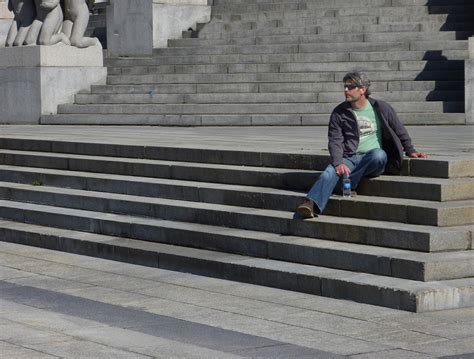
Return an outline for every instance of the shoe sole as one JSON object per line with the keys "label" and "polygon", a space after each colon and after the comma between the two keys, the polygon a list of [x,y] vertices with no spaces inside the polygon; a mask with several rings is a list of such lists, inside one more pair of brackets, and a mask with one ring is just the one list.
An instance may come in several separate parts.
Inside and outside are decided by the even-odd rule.
{"label": "shoe sole", "polygon": [[298,207],[296,212],[302,217],[306,219],[307,218],[314,218],[315,216],[313,211],[309,207],[305,207],[299,206],[301,207]]}

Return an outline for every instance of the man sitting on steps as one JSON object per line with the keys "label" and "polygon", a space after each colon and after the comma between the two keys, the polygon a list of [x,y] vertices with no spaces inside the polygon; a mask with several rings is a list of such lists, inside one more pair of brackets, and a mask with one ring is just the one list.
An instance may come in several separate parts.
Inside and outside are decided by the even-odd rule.
{"label": "man sitting on steps", "polygon": [[342,177],[350,177],[353,190],[357,187],[363,177],[376,177],[383,173],[388,162],[400,171],[403,159],[403,150],[410,158],[426,158],[427,154],[417,152],[412,145],[411,138],[392,107],[385,102],[370,98],[370,81],[364,73],[350,72],[343,77],[344,92],[346,101],[337,106],[333,111],[330,118],[328,133],[328,146],[331,158],[331,162],[307,194],[307,198],[296,210],[299,215],[304,218],[311,218],[323,212],[331,194],[338,183],[342,186]]}

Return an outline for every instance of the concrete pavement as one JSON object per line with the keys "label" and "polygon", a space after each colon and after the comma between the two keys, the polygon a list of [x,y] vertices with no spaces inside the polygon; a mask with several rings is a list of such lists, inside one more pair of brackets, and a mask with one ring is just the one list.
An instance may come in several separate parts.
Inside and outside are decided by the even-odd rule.
{"label": "concrete pavement", "polygon": [[474,308],[417,314],[339,300],[197,276],[1,242],[0,248],[0,350],[4,358],[51,358],[55,357],[78,358],[257,358],[430,358],[456,355],[456,358],[474,358]]}

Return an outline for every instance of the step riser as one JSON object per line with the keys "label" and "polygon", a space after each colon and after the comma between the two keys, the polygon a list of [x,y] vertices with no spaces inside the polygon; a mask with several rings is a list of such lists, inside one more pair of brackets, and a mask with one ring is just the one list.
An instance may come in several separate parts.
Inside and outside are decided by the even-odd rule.
{"label": "step riser", "polygon": [[[190,93],[274,93],[283,92],[287,93],[324,92],[337,92],[341,91],[341,84],[338,82],[318,83],[279,83],[267,84],[263,83],[215,84],[185,84],[179,85],[175,84],[171,85],[118,85],[92,86],[91,94],[146,94],[153,93],[157,94]],[[464,91],[464,83],[460,81],[427,82],[414,82],[395,81],[391,82],[372,82],[371,87],[372,91],[376,94],[380,92],[393,91],[400,91],[404,93],[408,91],[423,91],[427,92],[446,91],[453,91],[455,92]]]}
{"label": "step riser", "polygon": [[236,63],[247,64],[262,64],[295,62],[297,63],[344,62],[351,61],[355,62],[376,61],[441,61],[447,59],[450,61],[462,61],[468,57],[468,50],[447,50],[437,52],[415,51],[364,52],[352,52],[320,53],[314,54],[308,53],[304,54],[281,54],[259,55],[242,55],[238,54],[232,55],[195,55],[191,58],[187,56],[155,56],[150,58],[138,59],[107,59],[106,64],[108,67],[109,74],[126,69],[132,71],[137,68],[141,71],[140,67],[146,67],[160,65],[166,65],[189,64],[193,65],[226,64],[232,64]]}
{"label": "step riser", "polygon": [[464,33],[458,32],[434,32],[430,33],[418,32],[379,33],[363,33],[359,34],[347,33],[315,34],[317,35],[289,35],[245,37],[233,37],[221,36],[221,38],[213,38],[209,39],[203,38],[188,38],[168,41],[169,47],[206,46],[212,46],[219,45],[223,46],[234,45],[262,45],[285,44],[304,44],[309,43],[314,44],[360,42],[371,43],[409,41],[443,41],[466,40],[472,35],[472,31],[468,31]]}
{"label": "step riser", "polygon": [[[143,67],[133,67],[111,68],[109,71],[109,76],[116,75],[133,75],[166,74],[221,74],[244,73],[268,73],[307,72],[344,71],[355,65],[351,62],[341,62],[325,63],[321,62],[319,63],[285,63],[263,64],[226,64],[204,65],[159,65]],[[394,71],[398,70],[403,71],[453,71],[458,70],[461,74],[464,69],[464,61],[458,60],[451,60],[447,61],[383,61],[365,62],[358,66],[359,71]]]}
{"label": "step riser", "polygon": [[[324,170],[329,161],[329,155],[312,154],[314,155],[278,153],[203,149],[148,146],[120,145],[113,144],[57,141],[51,140],[46,141],[8,138],[0,138],[0,148],[7,149],[25,151],[52,152],[67,154],[97,156],[105,156],[157,160],[228,165],[281,168],[316,171]],[[449,164],[443,161],[437,161],[432,159],[428,161],[412,160],[405,158],[400,175],[439,178],[473,177],[474,173],[468,169],[472,168],[471,161],[459,161]],[[25,166],[38,166],[40,162],[36,156],[34,161],[27,162],[29,157],[2,153],[0,163]],[[84,168],[82,164],[75,169],[95,172],[90,165]],[[63,169],[73,169],[70,162],[63,162]],[[106,167],[102,161],[99,166],[102,171]],[[132,172],[138,175],[144,175],[148,172]],[[52,162],[48,159],[44,165],[49,166]],[[21,159],[21,163],[16,162],[16,158]],[[244,177],[249,176],[246,172]],[[433,199],[437,201],[442,199]]]}
{"label": "step riser", "polygon": [[[303,83],[314,82],[335,82],[340,83],[347,72],[355,69],[348,67],[346,71],[336,72],[315,72],[283,73],[251,73],[229,74],[172,74],[156,75],[134,76],[109,76],[107,79],[107,85],[160,84],[168,84],[175,83],[180,84],[199,83],[203,84],[208,83],[247,83],[251,82],[260,83],[290,83],[299,82]],[[370,79],[377,82],[386,81],[464,81],[464,72],[459,70],[451,71],[428,71],[396,71],[366,72]]]}
{"label": "step riser", "polygon": [[[300,244],[270,241],[248,237],[236,236],[185,230],[163,227],[149,227],[128,231],[122,223],[121,233],[127,233],[128,238],[187,247],[221,251],[229,253],[261,258],[284,261],[373,274],[419,281],[428,281],[466,278],[473,275],[472,258],[449,260],[441,260],[431,263],[424,262],[420,259],[406,259],[399,255],[399,258],[388,255],[383,256],[379,254],[367,254],[360,252],[352,252],[348,249],[335,249],[324,247],[307,246]],[[8,228],[0,228],[0,233],[5,235],[1,238],[15,239],[19,235]],[[65,229],[75,230],[77,226],[73,224],[73,219],[63,220],[61,222]],[[457,266],[455,271],[452,267],[455,262]],[[25,236],[26,241],[33,235]],[[15,217],[14,213],[6,216]]]}
{"label": "step riser", "polygon": [[[177,205],[156,204],[135,202],[125,200],[103,199],[92,197],[39,193],[10,190],[7,194],[11,199],[61,207],[126,214],[156,218],[172,221],[190,222],[206,225],[218,226],[279,234],[287,236],[296,236],[334,240],[338,241],[426,252],[453,251],[470,249],[470,233],[466,230],[462,230],[439,232],[428,232],[366,227],[362,225],[327,222],[321,220],[315,221],[305,221],[273,217],[264,214],[252,213],[245,213],[229,212],[212,209],[181,207]],[[7,209],[2,209],[2,216],[7,219],[56,227],[61,226],[62,220],[53,219],[53,215],[38,212],[18,211],[11,211],[12,217],[7,217]],[[86,228],[93,228],[93,232],[102,234],[123,236],[136,238],[128,233],[123,233],[123,229],[118,232],[103,232],[102,225],[96,224],[92,225],[88,218],[84,218],[80,222],[83,226],[74,230],[92,231]],[[46,222],[38,222],[36,218],[45,218]]]}
{"label": "step riser", "polygon": [[[125,194],[131,195],[163,198],[237,206],[279,210],[292,212],[303,201],[304,193],[292,195],[288,194],[284,195],[263,191],[259,193],[242,189],[229,190],[202,186],[198,188],[189,184],[153,183],[137,180],[104,179],[100,177],[49,174],[23,171],[15,172],[0,169],[3,181],[28,184],[39,182],[46,186]],[[470,223],[474,215],[474,210],[472,206],[466,205],[464,207],[439,209],[418,207],[405,204],[398,204],[367,202],[357,200],[348,202],[336,196],[331,198],[325,211],[326,215],[358,218],[444,227],[466,225]]]}
{"label": "step riser", "polygon": [[[108,125],[159,126],[184,127],[209,126],[327,126],[329,113],[320,115],[261,115],[257,114],[249,115],[143,115],[132,114],[118,115],[97,114],[89,115],[73,114],[43,115],[40,120],[40,124],[45,125]],[[462,113],[412,113],[410,114],[400,114],[400,118],[405,125],[466,125],[466,116]]]}
{"label": "step riser", "polygon": [[[303,274],[279,272],[271,269],[251,268],[244,265],[214,262],[206,260],[164,253],[151,252],[137,248],[132,249],[111,244],[83,241],[79,243],[75,240],[62,237],[14,234],[16,235],[7,237],[9,242],[40,247],[119,261],[177,271],[186,272],[202,275],[283,289],[335,298],[352,300],[358,302],[415,312],[420,312],[456,308],[473,305],[469,290],[460,291],[456,289],[439,291],[435,293],[426,293],[426,297],[422,295],[418,296],[404,291],[385,289],[372,285],[356,285],[347,282],[343,279],[319,278]],[[456,301],[450,298],[456,297]]]}
{"label": "step riser", "polygon": [[[222,114],[240,114],[244,115],[253,114],[286,114],[290,115],[299,114],[330,114],[339,103],[309,103],[294,104],[290,103],[286,104],[282,103],[269,104],[265,103],[251,104],[244,103],[246,105],[227,103],[221,104],[217,103],[203,104],[155,104],[151,103],[139,104],[105,104],[75,105],[62,105],[58,106],[58,114],[163,114],[178,115],[185,114],[192,115],[207,114],[211,115]],[[460,113],[464,112],[464,102],[400,102],[391,104],[398,114],[408,113]]]}
{"label": "step riser", "polygon": [[[50,212],[46,213],[42,210],[22,209],[2,206],[2,217],[23,222],[113,236],[121,236],[137,240],[142,240],[189,247],[218,250],[243,255],[260,257],[339,269],[359,271],[401,278],[426,281],[460,278],[471,276],[474,268],[470,265],[474,259],[467,254],[446,259],[439,256],[437,260],[425,262],[421,257],[414,257],[410,259],[400,253],[392,257],[388,254],[366,254],[361,248],[356,252],[351,252],[349,248],[343,249],[313,246],[307,246],[303,243],[293,243],[290,236],[288,242],[281,240],[267,240],[260,236],[224,234],[220,231],[206,231],[198,227],[191,227],[191,229],[177,229],[176,224],[168,225],[165,221],[158,224],[146,224],[141,220],[131,223],[108,216],[108,219],[94,218],[87,217],[87,214],[77,215],[68,215],[57,212]],[[453,261],[457,261],[457,267],[453,268],[448,267]]]}
{"label": "step riser", "polygon": [[400,24],[369,24],[342,24],[335,19],[333,24],[317,25],[302,27],[272,27],[263,25],[259,27],[256,23],[240,24],[242,26],[223,23],[210,23],[205,25],[199,32],[199,39],[221,39],[251,37],[263,36],[286,35],[305,35],[328,34],[357,33],[379,33],[402,32],[410,32],[435,33],[441,31],[448,31],[467,32],[464,34],[459,34],[460,38],[469,36],[469,32],[474,31],[474,25],[470,23],[448,23],[424,22]]}
{"label": "step riser", "polygon": [[[256,93],[250,94],[246,93],[218,94],[191,94],[187,95],[171,94],[141,94],[129,95],[121,94],[105,95],[101,94],[91,95],[75,95],[75,104],[122,104],[126,103],[131,104],[174,104],[178,103],[191,104],[201,104],[260,103],[309,103],[313,102],[324,103],[334,103],[338,101],[344,101],[344,97],[340,92],[315,94],[311,93],[278,93],[268,94]],[[424,92],[414,93],[410,92],[392,93],[378,93],[376,98],[390,102],[421,102],[426,100],[433,101],[455,101],[464,95],[464,92],[448,91],[444,92]]]}

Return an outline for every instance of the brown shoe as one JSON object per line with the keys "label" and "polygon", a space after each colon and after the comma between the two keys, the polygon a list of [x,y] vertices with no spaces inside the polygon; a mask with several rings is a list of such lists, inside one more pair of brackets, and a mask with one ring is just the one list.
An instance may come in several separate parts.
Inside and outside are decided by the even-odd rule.
{"label": "brown shoe", "polygon": [[296,212],[303,218],[313,218],[315,217],[314,208],[314,202],[308,199],[306,199],[302,204],[297,207]]}

